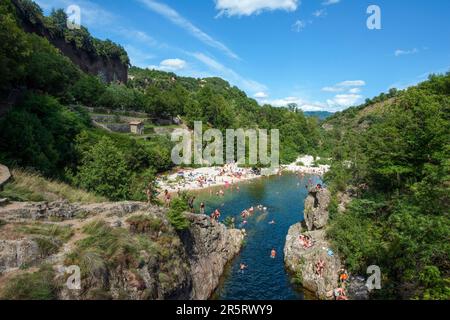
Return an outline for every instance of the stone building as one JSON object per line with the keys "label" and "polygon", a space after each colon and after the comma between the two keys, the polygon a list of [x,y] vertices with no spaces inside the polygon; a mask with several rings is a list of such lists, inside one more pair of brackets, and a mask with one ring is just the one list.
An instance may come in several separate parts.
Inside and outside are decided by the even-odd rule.
{"label": "stone building", "polygon": [[134,121],[129,123],[130,127],[130,132],[137,135],[143,135],[144,133],[144,123],[141,121]]}

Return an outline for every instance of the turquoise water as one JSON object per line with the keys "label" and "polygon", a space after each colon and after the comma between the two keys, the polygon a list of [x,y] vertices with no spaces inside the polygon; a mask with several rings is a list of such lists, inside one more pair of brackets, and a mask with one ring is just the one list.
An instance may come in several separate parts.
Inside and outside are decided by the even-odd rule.
{"label": "turquoise water", "polygon": [[[230,216],[235,217],[237,227],[242,221],[240,214],[243,210],[260,204],[267,207],[267,212],[257,210],[244,227],[247,231],[246,243],[240,254],[232,263],[224,275],[223,280],[214,297],[218,299],[245,300],[292,300],[305,298],[301,289],[292,284],[292,280],[285,270],[283,252],[285,240],[289,227],[303,219],[304,201],[307,195],[306,186],[311,178],[314,184],[319,182],[318,178],[312,177],[301,178],[293,174],[263,178],[240,184],[240,190],[225,190],[225,197],[218,197],[214,194],[218,189],[203,191],[198,193],[197,205],[204,200],[206,207],[206,213],[209,214],[218,208],[222,212],[221,221]],[[277,251],[277,256],[274,260],[270,256],[272,248]],[[242,262],[249,268],[243,272],[239,269]],[[273,219],[276,224],[269,224]]]}

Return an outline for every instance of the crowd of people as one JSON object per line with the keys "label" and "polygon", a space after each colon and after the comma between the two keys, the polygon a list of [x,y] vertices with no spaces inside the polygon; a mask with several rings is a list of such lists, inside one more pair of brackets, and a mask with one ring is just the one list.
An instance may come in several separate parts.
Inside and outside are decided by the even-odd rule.
{"label": "crowd of people", "polygon": [[186,170],[180,170],[176,173],[165,177],[159,177],[156,182],[161,189],[168,189],[172,192],[176,192],[188,190],[195,190],[218,186],[228,186],[233,185],[241,181],[253,179],[259,177],[261,174],[257,171],[250,168],[242,168],[234,163],[224,165],[223,167],[208,167]]}

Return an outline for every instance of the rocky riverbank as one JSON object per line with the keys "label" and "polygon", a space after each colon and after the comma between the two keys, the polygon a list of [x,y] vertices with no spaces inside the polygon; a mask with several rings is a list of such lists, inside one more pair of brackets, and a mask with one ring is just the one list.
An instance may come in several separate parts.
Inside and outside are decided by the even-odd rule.
{"label": "rocky riverbank", "polygon": [[[173,229],[166,216],[166,209],[137,202],[106,203],[83,205],[64,202],[49,203],[13,203],[0,209],[0,294],[13,285],[15,277],[33,274],[44,266],[51,265],[53,272],[53,282],[58,289],[54,298],[59,299],[208,299],[216,288],[226,265],[239,252],[245,236],[242,231],[227,229],[224,225],[211,221],[207,216],[188,214],[186,215],[191,224],[189,229],[179,232]],[[67,277],[66,268],[71,265],[78,265],[81,269],[81,282],[82,290],[69,290],[65,284]]]}
{"label": "rocky riverbank", "polygon": [[[318,299],[333,299],[334,290],[339,287],[339,272],[342,267],[341,259],[331,248],[330,244],[326,237],[326,229],[329,217],[328,209],[331,199],[330,191],[326,189],[315,189],[310,191],[308,196],[305,201],[304,216],[304,221],[292,226],[288,233],[284,250],[286,267],[301,283],[304,288],[314,293]],[[347,289],[347,294],[350,299],[368,299],[368,291],[365,285],[364,278],[358,277],[350,277]],[[300,239],[300,235],[312,240],[312,246],[305,246]],[[319,273],[317,266],[319,262],[323,262],[323,270]]]}

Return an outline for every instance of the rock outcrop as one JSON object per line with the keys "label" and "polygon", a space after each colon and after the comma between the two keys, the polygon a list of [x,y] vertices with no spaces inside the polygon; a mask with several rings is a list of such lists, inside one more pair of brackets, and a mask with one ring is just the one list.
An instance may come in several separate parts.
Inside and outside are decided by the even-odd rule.
{"label": "rock outcrop", "polygon": [[347,287],[347,291],[348,297],[352,300],[368,300],[369,298],[370,292],[366,284],[366,280],[364,277],[358,276],[351,276]]}
{"label": "rock outcrop", "polygon": [[22,239],[18,240],[0,240],[0,274],[10,270],[33,265],[40,261],[40,252],[39,247],[37,242],[30,239]]}
{"label": "rock outcrop", "polygon": [[61,220],[69,220],[89,216],[94,216],[98,214],[104,214],[112,216],[124,216],[139,211],[150,209],[147,204],[140,202],[124,202],[110,203],[88,204],[82,204],[70,203],[67,201],[56,201],[51,203],[43,202],[24,203],[14,202],[0,210],[0,218],[6,221],[11,221],[11,222],[30,219],[33,220],[46,221],[58,219]]}
{"label": "rock outcrop", "polygon": [[304,220],[309,231],[322,229],[327,225],[329,216],[328,209],[331,197],[330,191],[327,189],[321,189],[319,190],[314,190],[310,191],[308,196],[305,201],[304,216]]}
{"label": "rock outcrop", "polygon": [[209,217],[202,215],[191,215],[187,216],[191,222],[191,228],[183,234],[182,239],[185,246],[191,269],[191,274],[193,282],[192,298],[196,300],[203,300],[209,298],[217,287],[221,276],[227,263],[235,256],[239,253],[245,236],[244,232],[240,230],[228,229],[222,224],[212,221]]}
{"label": "rock outcrop", "polygon": [[[300,280],[304,288],[316,294],[319,299],[328,299],[332,298],[332,290],[336,288],[338,284],[338,273],[341,267],[341,263],[339,257],[335,254],[329,255],[329,244],[325,238],[325,230],[303,231],[300,222],[290,228],[286,239],[286,243],[284,251],[286,267]],[[311,237],[314,241],[314,246],[307,249],[300,244],[299,236],[302,234]],[[316,274],[316,263],[320,260],[324,260],[325,265],[322,276]]]}
{"label": "rock outcrop", "polygon": [[[284,250],[286,267],[290,272],[294,273],[301,282],[304,288],[315,293],[319,299],[331,299],[333,296],[333,290],[338,286],[339,274],[341,263],[339,258],[331,249],[326,237],[325,228],[328,222],[329,215],[328,208],[331,198],[330,193],[328,189],[323,189],[317,190],[315,189],[310,191],[308,196],[305,201],[304,218],[304,224],[306,228],[302,227],[302,222],[291,227],[288,233]],[[300,235],[309,236],[313,242],[313,246],[309,248],[305,248],[300,241]],[[322,274],[317,274],[316,264],[320,261],[324,261],[324,268]]]}
{"label": "rock outcrop", "polygon": [[[329,217],[328,207],[331,200],[331,196],[329,190],[325,189],[315,190],[311,190],[305,201],[304,222],[296,224],[289,229],[284,250],[286,267],[291,272],[300,280],[304,288],[316,294],[317,298],[322,299],[333,299],[333,290],[339,286],[339,272],[342,266],[340,257],[330,249],[330,245],[326,238],[326,228]],[[348,298],[352,300],[365,300],[369,299],[369,292],[364,277],[356,276],[350,276],[347,285],[346,290]],[[351,201],[351,191],[337,194],[339,203],[338,210],[339,214],[344,214],[347,206]],[[300,235],[303,235],[313,240],[313,246],[309,248],[305,248],[300,241]],[[321,275],[317,274],[316,264],[319,260],[324,262],[324,268]]]}
{"label": "rock outcrop", "polygon": [[9,170],[6,166],[0,164],[0,190],[7,181],[11,178],[11,174]]}
{"label": "rock outcrop", "polygon": [[[218,223],[203,215],[185,214],[191,224],[189,229],[179,232],[174,229],[167,218],[167,209],[138,202],[101,203],[83,205],[59,201],[50,203],[13,203],[0,209],[0,219],[4,223],[0,230],[0,276],[24,267],[37,267],[44,262],[53,265],[56,272],[55,281],[61,285],[59,299],[116,299],[151,300],[186,299],[204,300],[209,298],[217,287],[226,266],[241,249],[245,234],[240,230],[227,229],[223,224]],[[58,244],[58,252],[43,256],[39,241],[34,241],[36,237],[34,226],[50,226],[69,228],[74,233]],[[66,267],[73,264],[83,266],[82,290],[70,290],[64,285],[67,278]],[[102,237],[109,238],[114,251],[107,255],[98,252],[101,244],[97,234],[86,233],[86,228],[100,222],[104,224]],[[50,231],[44,238],[52,241],[52,227],[44,229]],[[145,227],[140,226],[141,219],[148,223]],[[84,246],[80,246],[81,242],[91,236]]]}

